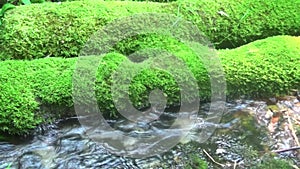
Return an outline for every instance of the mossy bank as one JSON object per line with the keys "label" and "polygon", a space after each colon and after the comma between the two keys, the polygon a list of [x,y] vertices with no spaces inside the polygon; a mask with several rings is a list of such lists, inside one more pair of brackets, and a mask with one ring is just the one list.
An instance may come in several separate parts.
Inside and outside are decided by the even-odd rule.
{"label": "mossy bank", "polygon": [[[0,62],[0,130],[12,134],[23,134],[29,131],[37,125],[54,119],[71,115],[74,113],[73,107],[72,88],[75,83],[73,73],[76,67],[77,58],[45,58],[30,61],[18,60],[10,60]],[[300,69],[299,65],[300,61],[300,37],[278,36],[257,41],[235,49],[229,50],[221,50],[217,51],[224,69],[227,83],[227,96],[231,98],[238,97],[242,95],[253,97],[268,97],[287,93],[291,89],[299,89],[300,83]],[[127,94],[129,94],[134,106],[140,108],[150,105],[148,99],[150,91],[158,88],[164,91],[167,96],[168,105],[178,104],[180,99],[178,85],[168,72],[157,69],[149,69],[145,68],[140,73],[136,75],[130,85],[130,89]],[[118,116],[115,109],[111,91],[111,85],[115,82],[111,74],[119,67],[121,63],[130,62],[126,56],[116,53],[108,53],[103,59],[99,65],[94,88],[98,103],[105,116]],[[169,46],[165,44],[165,48],[169,50],[186,62],[197,81],[199,88],[199,93],[194,93],[195,95],[199,94],[201,98],[209,99],[210,91],[210,84],[206,69],[201,60],[197,60],[194,53],[192,52],[182,44],[173,42],[174,46]],[[82,104],[90,105],[88,95],[81,95]],[[118,80],[124,80],[129,75],[125,72]],[[189,81],[183,73],[178,80]],[[121,91],[125,87],[121,85],[117,87]],[[141,67],[136,66],[129,69],[140,69]],[[176,70],[180,71],[182,69],[176,66]],[[162,46],[163,40],[158,46]],[[148,43],[144,43],[146,48]],[[120,98],[124,97],[121,93]]]}
{"label": "mossy bank", "polygon": [[116,19],[140,13],[163,13],[172,14],[186,20],[190,21],[198,27],[217,48],[237,47],[255,40],[277,35],[291,35],[296,36],[300,35],[300,15],[299,11],[300,5],[300,0],[287,1],[285,0],[271,0],[267,1],[257,0],[245,0],[241,1],[227,0],[205,1],[207,0],[185,0],[169,3],[114,1],[108,1],[89,0],[85,1],[80,1],[57,3],[47,3],[19,6],[6,12],[0,29],[1,33],[0,38],[0,53],[1,59],[23,59],[42,58],[47,56],[54,57],[74,57],[78,56],[81,49],[90,36],[105,25]]}

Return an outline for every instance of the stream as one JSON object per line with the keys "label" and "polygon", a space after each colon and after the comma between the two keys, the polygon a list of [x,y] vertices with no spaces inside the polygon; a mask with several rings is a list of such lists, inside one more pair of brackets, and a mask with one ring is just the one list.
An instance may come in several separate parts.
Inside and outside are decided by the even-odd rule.
{"label": "stream", "polygon": [[[270,134],[267,122],[268,116],[267,103],[262,101],[246,100],[237,100],[226,103],[226,110],[223,115],[222,121],[218,124],[212,124],[201,121],[197,129],[193,130],[186,138],[165,153],[144,158],[132,158],[124,156],[120,154],[111,153],[106,146],[100,144],[85,136],[85,130],[79,122],[77,117],[74,117],[56,121],[52,124],[41,126],[36,129],[33,136],[25,138],[8,138],[5,140],[0,140],[0,169],[4,169],[8,168],[15,169],[64,169],[107,168],[126,168],[130,169],[139,168],[186,168],[190,161],[191,155],[195,155],[208,163],[209,168],[251,168],[265,152],[293,146],[283,141],[289,138],[283,135],[284,131],[278,131]],[[136,133],[140,133],[153,135],[158,134],[169,135],[176,134],[177,131],[165,130],[167,121],[173,118],[172,112],[164,112],[159,119],[148,123],[142,123],[134,124],[122,119],[108,121],[111,126],[118,131],[126,133],[134,138],[136,137]],[[213,125],[216,129],[214,133],[206,142],[200,143],[194,140],[200,139],[199,133],[203,128],[212,126]],[[279,153],[280,158],[290,159],[297,165],[299,165],[299,153],[291,152]],[[208,105],[202,104],[199,114],[204,114],[208,112]],[[105,133],[107,137],[113,137],[116,133],[110,132]],[[212,159],[217,161],[221,164],[217,164]]]}

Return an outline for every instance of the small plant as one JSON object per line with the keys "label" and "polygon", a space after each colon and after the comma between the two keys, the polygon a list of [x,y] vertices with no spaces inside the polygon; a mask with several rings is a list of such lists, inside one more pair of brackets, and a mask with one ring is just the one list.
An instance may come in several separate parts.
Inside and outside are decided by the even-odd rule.
{"label": "small plant", "polygon": [[9,165],[8,163],[8,166],[4,169],[10,169],[12,164],[11,162]]}
{"label": "small plant", "polygon": [[183,168],[190,169],[206,169],[208,168],[208,164],[206,162],[196,155],[192,154],[193,155],[189,155],[189,160],[185,167]]}

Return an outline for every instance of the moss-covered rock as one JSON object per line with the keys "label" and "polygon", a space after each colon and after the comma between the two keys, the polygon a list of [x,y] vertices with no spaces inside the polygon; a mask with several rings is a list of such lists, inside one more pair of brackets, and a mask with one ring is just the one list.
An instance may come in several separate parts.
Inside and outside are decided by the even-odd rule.
{"label": "moss-covered rock", "polygon": [[299,36],[300,32],[299,27],[300,23],[299,19],[300,17],[300,13],[298,9],[300,6],[300,0],[291,1],[279,0],[272,0],[268,1],[258,0],[244,0],[240,1],[226,0],[216,0],[212,1],[198,0],[183,0],[173,4],[177,7],[184,18],[193,22],[215,45],[219,49],[237,47],[256,40],[278,35],[288,35]]}
{"label": "moss-covered rock", "polygon": [[95,0],[90,0],[86,1],[81,1],[58,3],[48,3],[20,6],[6,13],[0,28],[1,33],[0,38],[0,59],[25,59],[40,58],[48,56],[74,57],[79,55],[80,50],[92,34],[108,23],[115,19],[128,16],[139,13],[151,12],[156,13],[166,13],[173,14],[193,22],[218,48],[235,47],[251,42],[255,40],[276,35],[300,35],[300,16],[299,12],[300,4],[300,0],[291,1],[279,0],[261,1],[263,0],[246,0],[242,1],[226,0],[209,1],[201,0],[186,0],[169,3],[111,1],[107,2]]}
{"label": "moss-covered rock", "polygon": [[9,58],[22,59],[42,58],[48,56],[74,57],[79,55],[80,50],[93,33],[114,19],[121,17],[129,16],[135,13],[150,12],[156,12],[160,11],[163,5],[159,3],[152,3],[146,4],[142,2],[121,2],[119,1],[107,2],[95,0],[89,1],[80,1],[57,3],[46,3],[21,6],[16,7],[16,10],[11,10],[7,11],[1,27],[0,44],[0,53],[4,53],[4,56]]}
{"label": "moss-covered rock", "polygon": [[300,37],[277,36],[275,37],[271,37],[263,40],[259,40],[232,50],[219,50],[219,56],[221,57],[226,76],[228,96],[234,97],[244,95],[254,97],[264,97],[264,98],[285,93],[287,94],[291,88],[299,89],[300,85],[300,69],[299,65],[300,61]]}
{"label": "moss-covered rock", "polygon": [[23,134],[45,121],[45,119],[50,120],[48,117],[60,117],[58,114],[50,115],[46,113],[50,112],[55,113],[55,111],[49,111],[51,106],[56,107],[62,104],[64,108],[72,106],[71,89],[71,69],[75,62],[71,60],[66,60],[59,58],[57,59],[47,59],[30,62],[26,61],[8,61],[0,62],[0,88],[1,92],[0,97],[0,130],[12,134]]}
{"label": "moss-covered rock", "polygon": [[[0,62],[0,131],[7,132],[13,134],[22,134],[28,131],[41,122],[70,115],[74,115],[72,92],[72,85],[79,85],[79,87],[84,87],[90,82],[79,83],[75,77],[81,77],[81,75],[89,75],[84,72],[89,71],[90,63],[80,65],[88,69],[82,69],[75,74],[73,74],[78,62],[78,58],[44,58],[30,61],[14,60],[4,61]],[[266,97],[285,94],[292,88],[299,89],[300,83],[300,69],[299,65],[300,59],[300,37],[281,36],[277,36],[254,42],[236,49],[228,50],[220,50],[218,53],[225,71],[227,83],[227,95],[232,98],[244,95],[252,97]],[[109,53],[100,61],[95,80],[95,92],[98,104],[104,115],[107,116],[118,115],[113,100],[113,96],[111,88],[112,84],[128,80],[127,78],[131,76],[129,70],[143,70],[131,80],[129,91],[124,93],[124,84],[115,87],[114,89],[119,91],[120,102],[116,102],[122,106],[122,99],[129,95],[133,105],[137,108],[142,108],[149,105],[148,97],[151,91],[158,88],[164,91],[167,96],[169,106],[175,105],[179,103],[181,98],[179,92],[178,81],[190,82],[189,76],[183,73],[176,81],[170,72],[173,67],[168,70],[154,69],[147,67],[147,61],[143,66],[132,65],[128,58],[122,54],[114,53]],[[209,99],[210,93],[210,83],[205,66],[195,53],[179,42],[165,43],[162,41],[156,46],[164,47],[187,64],[187,68],[192,72],[199,86],[199,93],[193,93],[185,99],[189,101],[193,102],[193,98],[199,94],[201,98]],[[84,93],[79,96],[80,104],[90,106],[90,95]],[[112,78],[116,69],[122,75],[116,79]],[[124,69],[118,69],[121,63],[126,63]],[[179,74],[182,67],[175,67]],[[140,46],[147,48],[147,42]],[[167,38],[165,42],[171,42]],[[168,62],[161,61],[166,65]],[[95,61],[90,60],[91,64]],[[151,60],[151,57],[146,60]]]}

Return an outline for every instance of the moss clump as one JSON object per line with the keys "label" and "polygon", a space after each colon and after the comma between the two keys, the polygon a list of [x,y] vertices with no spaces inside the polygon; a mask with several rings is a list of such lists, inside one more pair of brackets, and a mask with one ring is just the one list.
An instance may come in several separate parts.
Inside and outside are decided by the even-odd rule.
{"label": "moss clump", "polygon": [[3,83],[3,80],[0,86],[1,91],[0,102],[1,107],[0,108],[0,118],[1,116],[0,125],[2,131],[23,133],[26,132],[42,122],[44,120],[34,114],[37,111],[38,105],[32,92],[30,87],[29,89],[26,85],[16,82],[10,83]]}
{"label": "moss clump", "polygon": [[293,168],[292,165],[291,166],[287,160],[279,159],[274,159],[274,157],[270,157],[266,159],[265,159],[262,161],[257,165],[251,168],[256,169],[291,169]]}
{"label": "moss clump", "polygon": [[236,47],[253,41],[259,39],[276,35],[300,35],[300,17],[298,10],[300,6],[300,0],[291,1],[279,0],[261,1],[263,0],[245,0],[237,2],[233,0],[219,0],[215,1],[197,0],[186,0],[169,3],[109,1],[108,2],[93,0],[84,1],[66,2],[60,4],[52,3],[35,4],[16,7],[15,9],[8,11],[3,19],[3,23],[0,29],[1,33],[0,38],[0,59],[25,59],[40,58],[48,56],[74,57],[78,56],[81,49],[91,35],[108,23],[115,19],[128,16],[139,13],[146,13],[148,12],[173,14],[193,22],[213,43],[217,48]]}
{"label": "moss clump", "polygon": [[299,36],[300,32],[299,28],[300,22],[300,17],[298,9],[300,6],[300,0],[291,1],[279,0],[261,1],[263,0],[245,0],[241,1],[225,0],[205,1],[207,0],[182,0],[174,4],[183,16],[194,23],[215,45],[218,49],[223,48],[230,48],[237,47],[256,40],[278,35],[294,35]]}
{"label": "moss clump", "polygon": [[[65,57],[74,57],[78,56],[81,49],[90,36],[103,26],[115,19],[121,17],[129,16],[135,13],[150,12],[154,12],[161,11],[163,6],[159,3],[127,2],[123,2],[117,1],[107,2],[95,0],[90,0],[86,1],[82,1],[64,2],[60,4],[48,2],[40,4],[35,4],[16,7],[16,10],[7,11],[1,27],[0,44],[0,53],[4,53],[5,58],[23,59],[42,58],[48,56],[56,57],[60,56]],[[16,39],[22,39],[22,42]],[[37,17],[40,19],[32,19]]]}
{"label": "moss clump", "polygon": [[228,89],[228,96],[234,97],[243,95],[257,98],[261,97],[265,98],[282,94],[287,93],[294,88],[299,90],[300,82],[300,69],[299,65],[300,57],[299,53],[300,47],[300,37],[278,36],[276,37],[271,37],[263,40],[259,40],[254,42],[232,50],[219,50],[219,56],[221,57],[226,76],[226,78]]}
{"label": "moss clump", "polygon": [[[97,65],[96,77],[92,83],[99,106],[105,116],[118,115],[115,107],[114,100],[117,96],[117,103],[122,109],[127,107],[124,103],[128,98],[132,101],[132,105],[137,108],[142,108],[149,105],[149,96],[152,90],[159,89],[163,91],[167,97],[167,106],[178,105],[182,99],[192,103],[198,95],[202,99],[209,99],[211,92],[209,77],[202,61],[192,50],[180,42],[165,38],[156,47],[164,48],[186,63],[186,67],[174,66],[174,63],[159,59],[165,58],[148,56],[142,65],[134,64],[124,55],[113,52],[106,55]],[[91,69],[91,65],[95,64],[94,60],[87,60],[84,64],[78,65],[78,58],[46,58],[29,61],[11,60],[0,62],[0,130],[13,134],[23,134],[46,119],[56,118],[68,116],[74,105],[72,95],[72,86],[76,85],[84,89],[88,87],[89,81],[84,81]],[[300,83],[300,69],[298,64],[300,60],[299,37],[279,36],[254,42],[236,49],[219,51],[218,53],[226,74],[227,86],[227,94],[230,98],[245,95],[253,97],[267,97],[286,93],[293,88],[299,89]],[[189,70],[195,77],[199,92],[190,93],[190,95],[179,95],[180,91],[178,84],[183,83],[187,89],[193,88],[189,74]],[[92,95],[83,92],[78,97],[80,104],[89,107]],[[151,68],[148,63],[155,58],[154,63],[162,63],[169,66],[165,69]],[[124,89],[129,85],[121,83],[138,72],[131,80],[128,91]],[[139,46],[147,49],[147,41]],[[177,80],[172,73],[172,70],[178,73]],[[79,65],[81,69],[74,74],[74,71]],[[116,78],[112,75],[121,75]],[[114,89],[117,93],[111,93]]]}
{"label": "moss clump", "polygon": [[[0,62],[0,88],[1,92],[0,97],[0,128],[1,132],[6,132],[10,134],[24,134],[43,122],[49,117],[61,117],[56,114],[54,115],[48,114],[50,108],[46,109],[45,105],[56,107],[63,105],[63,107],[68,107],[72,105],[71,90],[71,75],[72,65],[74,65],[74,61],[62,59],[45,59],[31,62],[27,61],[8,61]],[[51,112],[55,114],[59,112]],[[65,113],[60,115],[65,116]]]}
{"label": "moss clump", "polygon": [[196,155],[189,155],[189,160],[184,167],[184,168],[189,169],[207,169],[208,167],[208,166],[207,162],[202,159]]}

